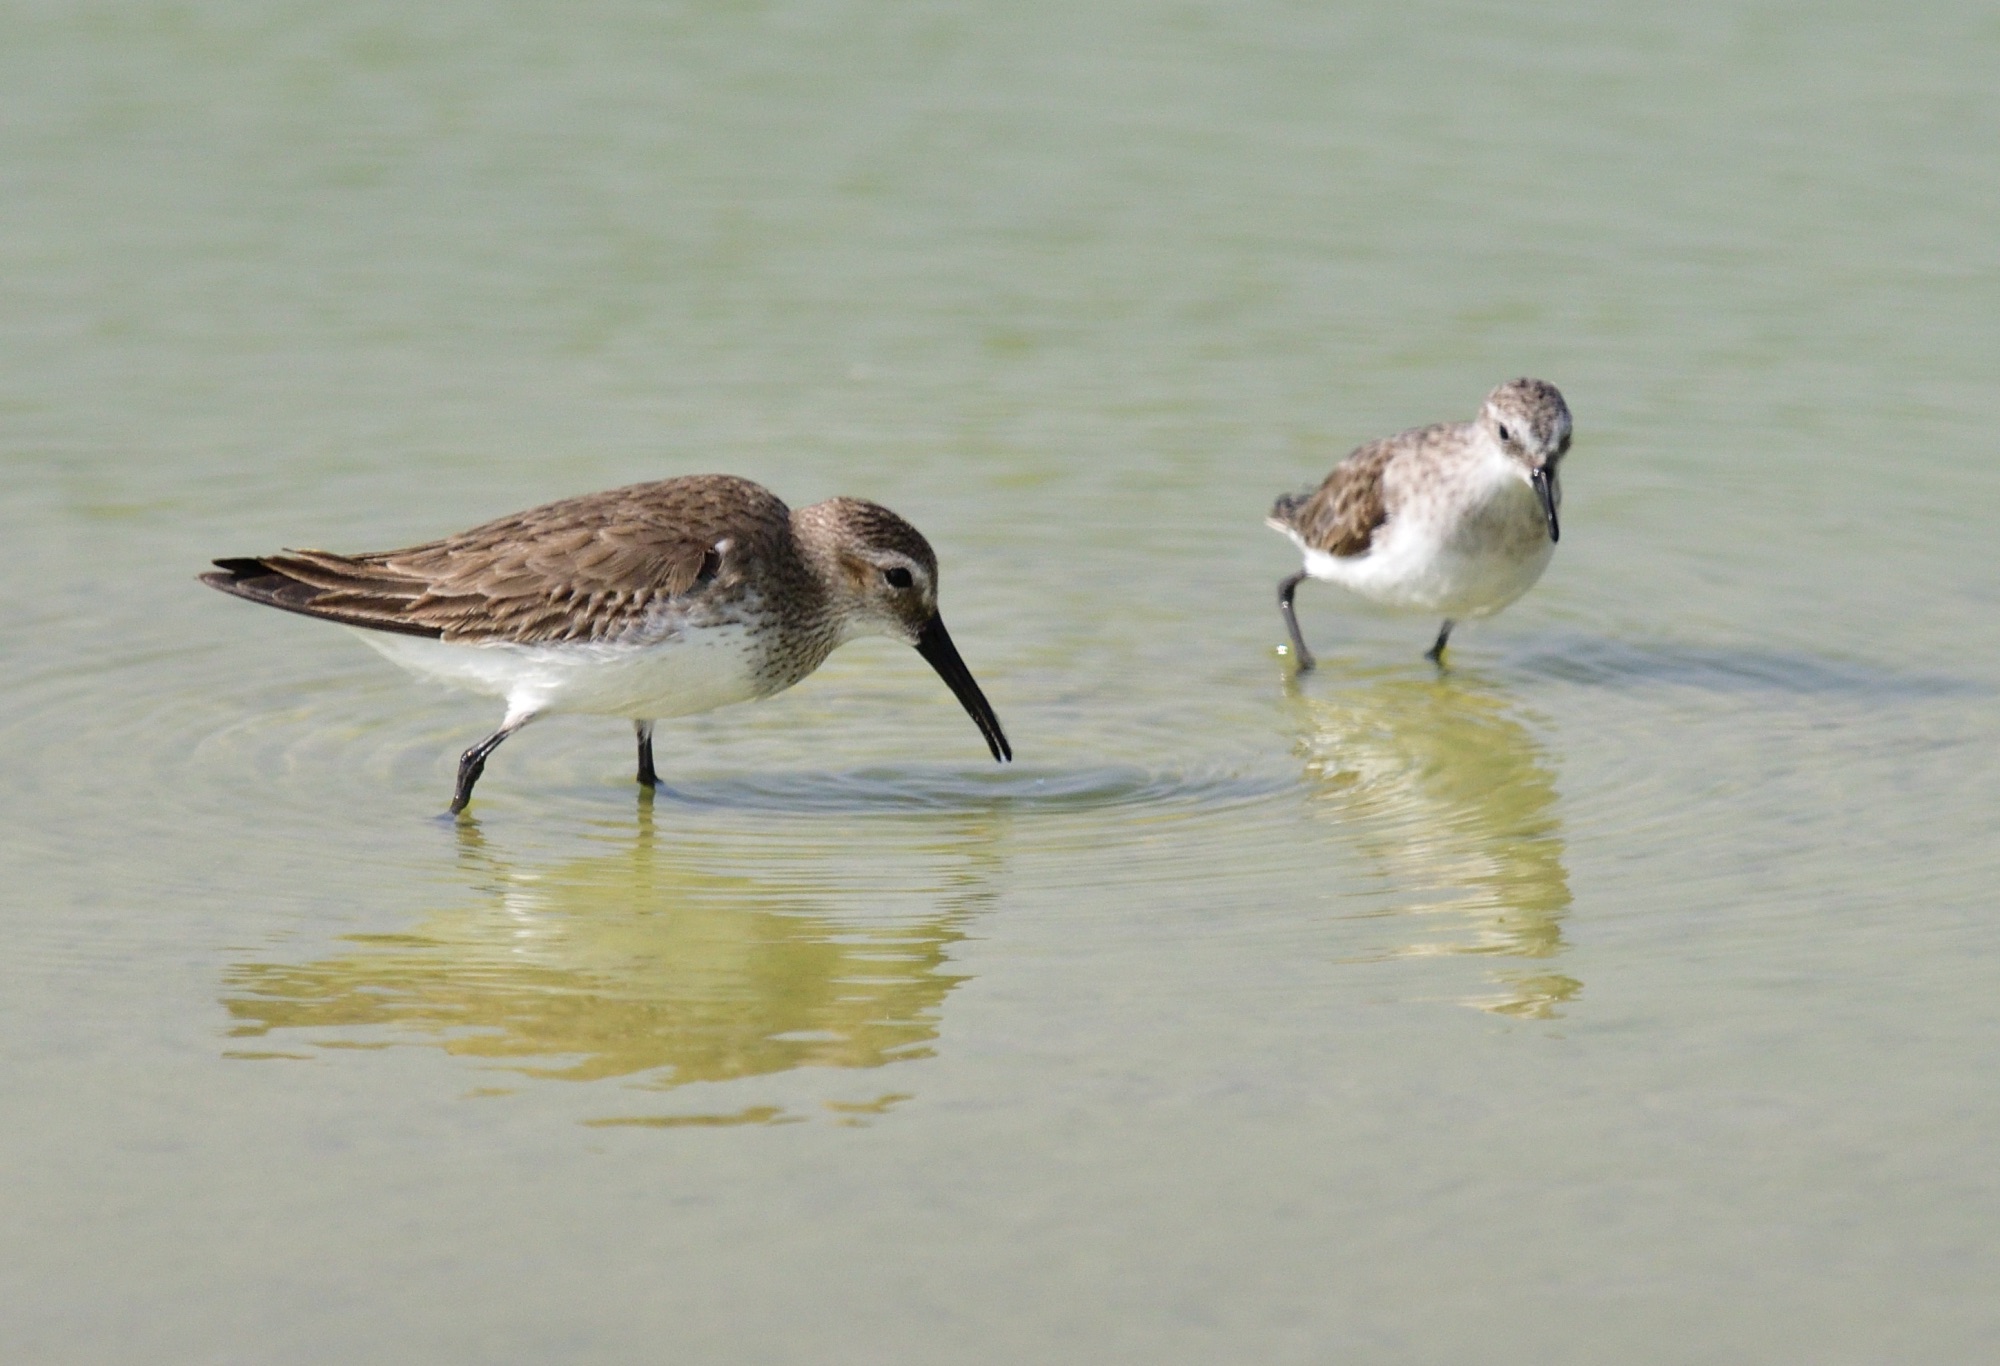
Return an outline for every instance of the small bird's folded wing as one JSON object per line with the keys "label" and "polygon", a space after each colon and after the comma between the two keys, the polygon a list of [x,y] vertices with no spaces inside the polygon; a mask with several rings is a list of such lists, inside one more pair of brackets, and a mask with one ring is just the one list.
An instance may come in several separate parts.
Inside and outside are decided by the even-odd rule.
{"label": "small bird's folded wing", "polygon": [[[553,643],[616,640],[646,619],[663,599],[678,596],[733,572],[726,551],[744,525],[739,491],[734,508],[685,488],[671,501],[652,496],[662,485],[641,485],[540,507],[437,541],[392,551],[350,555],[305,549],[222,561],[201,580],[219,590],[279,608],[359,627],[465,642]],[[758,489],[773,505],[779,525],[786,514],[782,502]],[[771,525],[769,516],[751,519],[751,525]]]}
{"label": "small bird's folded wing", "polygon": [[1295,535],[1306,548],[1338,556],[1358,555],[1369,548],[1375,531],[1388,517],[1383,475],[1386,467],[1399,448],[1393,438],[1363,445],[1341,461],[1317,489],[1306,494],[1281,497],[1274,506],[1268,522],[1278,529]]}

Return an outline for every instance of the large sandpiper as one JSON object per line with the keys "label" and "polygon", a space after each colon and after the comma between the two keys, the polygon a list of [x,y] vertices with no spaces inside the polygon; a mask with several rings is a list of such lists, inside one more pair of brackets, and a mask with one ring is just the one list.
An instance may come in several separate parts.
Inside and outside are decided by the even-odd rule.
{"label": "large sandpiper", "polygon": [[489,755],[508,737],[537,717],[564,712],[629,717],[638,736],[638,782],[657,785],[652,746],[654,722],[775,694],[809,676],[840,644],[867,635],[886,635],[916,647],[966,708],[998,761],[1012,759],[1011,748],[992,709],[958,653],[938,612],[938,560],[926,539],[900,516],[872,502],[841,496],[793,511],[767,489],[734,476],[704,474],[644,483],[555,502],[403,550],[347,555],[309,549],[218,561],[203,583],[253,601],[354,627],[373,648],[420,676],[506,701],[501,726],[461,756],[450,812],[463,812]]}
{"label": "large sandpiper", "polygon": [[1315,490],[1278,498],[1266,523],[1290,538],[1304,553],[1304,568],[1279,583],[1278,595],[1299,670],[1310,670],[1315,662],[1301,635],[1293,604],[1295,589],[1307,577],[1335,582],[1377,603],[1444,617],[1428,658],[1439,664],[1456,621],[1494,615],[1525,593],[1544,573],[1559,537],[1559,463],[1570,447],[1572,420],[1560,391],[1545,381],[1523,377],[1500,385],[1487,396],[1476,420],[1416,428],[1363,445],[1347,456]]}

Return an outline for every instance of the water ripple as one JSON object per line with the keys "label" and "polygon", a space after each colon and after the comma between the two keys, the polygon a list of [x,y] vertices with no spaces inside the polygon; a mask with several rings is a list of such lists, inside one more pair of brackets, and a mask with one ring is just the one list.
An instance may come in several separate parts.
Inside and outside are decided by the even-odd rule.
{"label": "water ripple", "polygon": [[[910,751],[898,708],[839,692],[759,716],[744,710],[677,728],[667,788],[647,799],[629,781],[630,735],[617,721],[565,717],[512,741],[486,778],[472,812],[476,821],[543,846],[630,823],[642,802],[673,822],[677,838],[703,841],[749,868],[788,877],[812,867],[840,882],[858,825],[1007,829],[1033,821],[1032,861],[1040,885],[1217,880],[1241,871],[1243,859],[1279,858],[1292,822],[1259,816],[1300,802],[1299,773],[1273,734],[1211,734],[1191,757],[1186,752],[1187,716],[1114,711],[1088,745],[1043,738],[1076,761],[992,765],[983,761],[840,764],[842,754]],[[448,799],[455,758],[489,719],[412,684],[335,638],[260,656],[255,671],[225,673],[202,646],[145,649],[41,674],[15,689],[0,741],[23,769],[46,775],[40,803],[109,813],[135,839],[150,832],[184,841],[190,828],[223,832],[230,846],[253,839],[261,857],[322,866],[334,850],[363,848],[378,871],[450,877],[430,829]],[[101,857],[102,826],[38,821],[35,835],[69,858]],[[187,864],[157,874],[225,889],[239,875],[230,867]],[[803,746],[824,747],[833,764],[800,768]]]}
{"label": "water ripple", "polygon": [[698,807],[808,814],[859,814],[981,810],[1057,814],[1113,811],[1126,808],[1197,808],[1219,814],[1292,793],[1297,782],[1278,775],[1254,776],[1226,771],[1172,771],[1117,763],[1067,769],[1012,765],[1006,768],[880,767],[846,771],[755,772],[724,778],[674,783],[662,791],[662,797]]}
{"label": "water ripple", "polygon": [[1812,696],[1862,695],[1901,699],[1954,698],[1992,695],[1994,688],[1970,679],[1929,673],[1905,673],[1859,662],[1769,649],[1631,641],[1579,636],[1543,642],[1513,662],[1530,672],[1566,682],[1601,687],[1652,685],[1697,689],[1716,693],[1773,692]]}

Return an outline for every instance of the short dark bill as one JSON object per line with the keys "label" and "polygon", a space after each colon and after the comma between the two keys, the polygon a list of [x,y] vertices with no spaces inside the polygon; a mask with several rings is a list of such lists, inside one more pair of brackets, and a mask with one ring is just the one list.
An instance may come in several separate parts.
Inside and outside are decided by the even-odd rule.
{"label": "short dark bill", "polygon": [[915,643],[915,648],[945,682],[975,722],[997,761],[1005,762],[1012,759],[1011,748],[991,707],[955,647],[939,615],[934,615],[923,629]]}
{"label": "short dark bill", "polygon": [[1549,469],[1545,467],[1530,472],[1530,481],[1544,511],[1552,543],[1559,541],[1559,529],[1554,486]]}

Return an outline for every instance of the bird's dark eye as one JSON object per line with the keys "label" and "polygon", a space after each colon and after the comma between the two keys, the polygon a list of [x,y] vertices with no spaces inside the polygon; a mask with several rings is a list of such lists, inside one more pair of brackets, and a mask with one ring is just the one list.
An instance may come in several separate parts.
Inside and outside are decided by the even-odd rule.
{"label": "bird's dark eye", "polygon": [[1504,424],[1499,424],[1497,429],[1499,437],[1503,443],[1510,442],[1512,438],[1509,428]]}
{"label": "bird's dark eye", "polygon": [[886,570],[884,576],[890,586],[897,589],[907,589],[913,586],[913,578],[911,572],[906,568],[900,566]]}

